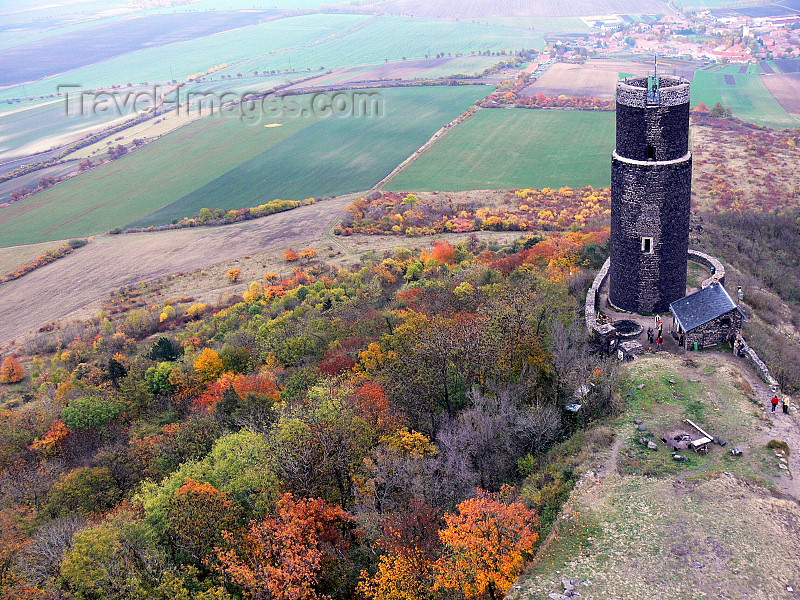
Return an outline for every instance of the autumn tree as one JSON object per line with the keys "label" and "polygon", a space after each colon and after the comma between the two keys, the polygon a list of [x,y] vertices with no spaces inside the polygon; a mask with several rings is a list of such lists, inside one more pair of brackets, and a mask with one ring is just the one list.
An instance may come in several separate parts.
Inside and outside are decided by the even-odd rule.
{"label": "autumn tree", "polygon": [[381,523],[381,535],[375,544],[386,552],[380,557],[377,572],[371,577],[366,571],[362,571],[357,590],[371,600],[423,600],[430,597],[434,581],[434,562],[438,558],[442,548],[437,532],[441,525],[441,515],[437,510],[420,500],[412,500],[406,509],[385,517]]}
{"label": "autumn tree", "polygon": [[338,559],[342,552],[342,526],[351,519],[344,510],[321,499],[303,499],[286,492],[278,501],[274,515],[251,523],[247,532],[241,537],[229,532],[223,533],[223,538],[234,548],[219,551],[217,556],[221,571],[228,575],[243,591],[247,598],[278,600],[315,600],[325,598],[317,589],[326,562]]}
{"label": "autumn tree", "polygon": [[9,356],[5,358],[0,366],[0,383],[16,383],[22,380],[25,374],[25,370],[16,358],[12,356]]}
{"label": "autumn tree", "polygon": [[317,253],[314,249],[310,247],[305,247],[307,248],[302,249],[299,255],[301,259],[305,260],[307,262],[316,257]]}
{"label": "autumn tree", "polygon": [[221,375],[223,368],[223,362],[219,355],[215,350],[209,348],[205,348],[195,360],[193,364],[194,369],[198,374],[203,382],[209,382],[214,380]]}
{"label": "autumn tree", "polygon": [[241,277],[241,270],[238,268],[232,268],[227,271],[226,276],[230,283],[235,283],[239,281]]}
{"label": "autumn tree", "polygon": [[295,251],[290,249],[286,249],[283,256],[285,261],[290,262],[298,260],[299,256]]}
{"label": "autumn tree", "polygon": [[520,501],[511,501],[512,488],[505,486],[497,496],[479,489],[476,497],[466,500],[458,505],[456,514],[444,514],[446,527],[438,533],[444,547],[443,556],[435,563],[436,575],[435,588],[442,590],[460,591],[467,598],[478,598],[487,593],[491,600],[497,600],[505,595],[522,570],[526,556],[533,548],[539,534],[533,529],[537,524],[537,516]]}
{"label": "autumn tree", "polygon": [[435,261],[442,264],[451,264],[455,261],[456,253],[454,246],[446,242],[440,241],[436,241],[431,253],[431,258]]}
{"label": "autumn tree", "polygon": [[209,483],[201,483],[188,477],[184,483],[172,496],[166,509],[164,521],[166,536],[173,548],[197,565],[202,564],[203,559],[217,547],[223,546],[222,530],[235,530],[237,519],[241,511],[228,495],[218,490]]}

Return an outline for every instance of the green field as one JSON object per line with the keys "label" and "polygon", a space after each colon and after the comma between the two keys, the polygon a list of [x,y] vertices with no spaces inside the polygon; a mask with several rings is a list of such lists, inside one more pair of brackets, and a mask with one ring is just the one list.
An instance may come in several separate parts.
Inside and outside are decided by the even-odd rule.
{"label": "green field", "polygon": [[0,210],[0,246],[6,246],[82,236],[102,232],[127,223],[162,207],[238,165],[306,125],[302,119],[295,119],[278,128],[246,127],[234,118],[210,117],[187,125],[127,156],[58,185],[44,192]]}
{"label": "green field", "polygon": [[[55,93],[57,84],[76,84],[85,89],[118,84],[160,81],[168,81],[171,75],[180,80],[191,74],[205,70],[222,63],[231,63],[249,58],[255,55],[280,52],[288,48],[299,48],[326,38],[364,21],[367,17],[360,15],[334,14],[314,14],[281,19],[199,38],[133,52],[70,71],[55,78],[51,78],[24,85],[27,96]],[[0,99],[21,96],[21,86],[15,86],[0,92]]]}
{"label": "green field", "polygon": [[[248,124],[235,117],[210,117],[191,123],[129,155],[0,210],[0,247],[91,235],[138,220],[172,203],[179,202],[149,218],[148,222],[166,222],[176,217],[195,214],[202,207],[240,208],[275,198],[291,199],[343,193],[371,187],[423,143],[439,128],[492,90],[484,86],[430,87],[383,90],[386,116],[378,118],[334,117],[319,119],[286,116],[274,117]],[[279,127],[263,126],[281,122]]]}
{"label": "green field", "polygon": [[484,86],[426,87],[381,90],[384,102],[384,115],[375,117],[351,116],[320,118],[228,172],[162,209],[132,224],[138,226],[168,223],[173,219],[196,214],[202,208],[234,208],[254,206],[276,198],[299,199],[356,192],[370,188],[425,142],[440,127],[453,119],[470,105],[487,95],[491,89]]}
{"label": "green field", "polygon": [[[717,101],[731,108],[734,117],[764,126],[777,128],[796,127],[800,125],[786,110],[781,107],[763,83],[759,75],[754,73],[741,74],[735,73],[737,69],[723,70],[714,72],[707,70],[699,70],[695,72],[694,81],[691,86],[691,105],[695,105],[703,101],[710,109]],[[725,74],[733,76],[736,85],[730,85],[725,82]]]}
{"label": "green field", "polygon": [[255,70],[282,70],[290,68],[302,71],[309,69],[316,72],[322,66],[328,68],[398,61],[424,58],[426,54],[432,57],[440,52],[469,54],[481,51],[518,50],[522,48],[543,48],[543,39],[540,33],[517,27],[513,28],[458,21],[444,21],[385,15],[372,18],[362,26],[349,33],[312,46],[251,58],[220,72],[228,74],[251,72]]}
{"label": "green field", "polygon": [[444,137],[385,186],[388,190],[451,190],[558,187],[565,186],[608,186],[610,182],[610,157],[614,146],[615,116],[614,112],[597,112],[517,109],[483,109]]}

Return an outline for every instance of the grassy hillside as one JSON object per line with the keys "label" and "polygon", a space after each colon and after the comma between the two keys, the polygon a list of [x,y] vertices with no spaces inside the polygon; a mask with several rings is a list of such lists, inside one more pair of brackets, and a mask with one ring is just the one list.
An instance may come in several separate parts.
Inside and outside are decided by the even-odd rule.
{"label": "grassy hillside", "polygon": [[555,111],[516,109],[486,109],[479,111],[464,123],[450,132],[385,186],[388,190],[445,190],[496,189],[514,187],[529,187],[533,188],[590,185],[607,187],[610,183],[610,157],[614,142],[614,112]]}

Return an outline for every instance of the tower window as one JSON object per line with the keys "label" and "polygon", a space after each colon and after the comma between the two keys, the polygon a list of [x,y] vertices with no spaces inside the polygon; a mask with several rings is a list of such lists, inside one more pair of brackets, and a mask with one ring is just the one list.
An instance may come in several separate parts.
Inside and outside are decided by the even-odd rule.
{"label": "tower window", "polygon": [[641,237],[641,252],[649,254],[653,254],[653,238],[649,237]]}
{"label": "tower window", "polygon": [[655,150],[654,146],[648,144],[647,149],[647,161],[651,161],[655,160]]}

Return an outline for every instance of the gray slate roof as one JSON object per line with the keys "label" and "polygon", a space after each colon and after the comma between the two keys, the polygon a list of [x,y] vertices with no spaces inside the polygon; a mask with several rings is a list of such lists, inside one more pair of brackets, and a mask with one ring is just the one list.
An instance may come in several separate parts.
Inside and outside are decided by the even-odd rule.
{"label": "gray slate roof", "polygon": [[722,285],[716,283],[675,301],[670,304],[670,310],[676,318],[684,331],[688,331],[712,320],[734,309],[738,310],[745,319],[744,313],[733,300]]}

